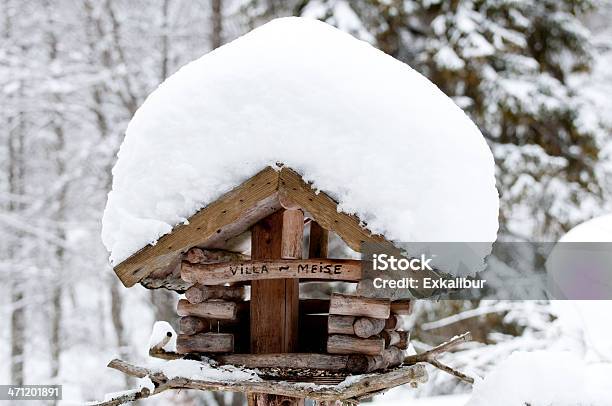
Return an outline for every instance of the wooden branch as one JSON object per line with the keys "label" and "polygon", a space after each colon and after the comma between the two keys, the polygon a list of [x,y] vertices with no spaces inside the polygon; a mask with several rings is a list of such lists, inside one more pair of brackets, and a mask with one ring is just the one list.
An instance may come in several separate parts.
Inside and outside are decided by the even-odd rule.
{"label": "wooden branch", "polygon": [[466,332],[451,339],[420,354],[411,355],[404,358],[404,364],[411,365],[422,362],[426,362],[443,371],[455,376],[459,379],[471,384],[475,383],[473,378],[438,361],[436,358],[442,353],[450,350],[454,347],[460,344],[471,340],[471,336],[470,332]]}
{"label": "wooden branch", "polygon": [[247,367],[248,368],[293,368],[316,369],[339,372],[340,371],[346,371],[354,373],[359,373],[368,372],[367,367],[367,355],[336,355],[312,353],[278,353],[276,354],[233,354],[214,356],[212,358],[221,364],[228,364]]}
{"label": "wooden branch", "polygon": [[[150,390],[147,388],[143,388],[139,391],[137,390],[133,390],[127,393],[120,394],[108,400],[98,403],[92,404],[95,406],[116,406],[137,401],[137,400],[146,398],[151,396]],[[91,402],[87,404],[92,405]]]}
{"label": "wooden branch", "polygon": [[153,350],[161,350],[171,339],[173,335],[174,334],[170,331],[168,331],[165,336],[161,339],[159,343],[154,344],[150,349]]}
{"label": "wooden branch", "polygon": [[195,304],[203,302],[212,299],[220,299],[232,301],[240,301],[244,300],[245,294],[245,290],[244,286],[227,286],[217,285],[213,286],[193,285],[185,292],[185,297],[190,303]]}
{"label": "wooden branch", "polygon": [[139,378],[143,378],[149,375],[150,371],[146,368],[133,365],[121,360],[117,359],[112,359],[106,367],[117,370],[125,374],[130,376]]}
{"label": "wooden branch", "polygon": [[384,340],[379,338],[370,338],[366,339],[343,335],[332,335],[328,337],[327,348],[327,352],[331,354],[355,354],[378,355],[382,355],[385,347]]}
{"label": "wooden branch", "polygon": [[226,353],[234,351],[234,335],[226,333],[209,333],[211,332],[191,335],[178,335],[177,342],[177,353],[181,354],[196,353]]}
{"label": "wooden branch", "polygon": [[175,352],[167,351],[163,349],[156,350],[150,349],[149,351],[149,355],[150,357],[162,359],[167,360],[182,359],[183,357],[184,356]]}
{"label": "wooden branch", "polygon": [[181,278],[188,282],[206,285],[215,285],[253,280],[284,279],[311,279],[322,280],[359,281],[362,277],[362,265],[360,260],[342,259],[278,259],[274,260],[257,260],[226,262],[215,264],[193,264],[183,261],[181,268]]}
{"label": "wooden branch", "polygon": [[[351,384],[332,386],[314,386],[297,383],[259,380],[234,382],[221,382],[196,380],[185,377],[178,377],[169,379],[161,373],[145,368],[136,366],[120,360],[113,360],[108,366],[131,376],[139,377],[148,376],[157,387],[154,392],[140,398],[147,397],[171,389],[191,389],[207,391],[225,391],[249,393],[269,393],[284,396],[308,398],[321,401],[330,401],[341,400],[351,403],[360,398],[394,387],[408,383],[416,385],[427,381],[427,374],[423,365],[404,366],[386,373],[369,375],[363,375],[353,380]],[[97,406],[103,405],[105,403],[98,403]],[[117,405],[121,403],[113,403]]]}
{"label": "wooden branch", "polygon": [[219,320],[233,320],[237,318],[237,304],[233,302],[222,301],[220,300],[210,301],[194,304],[189,303],[186,299],[182,299],[178,301],[177,310],[178,316],[193,316]]}
{"label": "wooden branch", "polygon": [[474,378],[471,377],[465,374],[460,371],[453,368],[442,363],[436,359],[433,359],[429,361],[430,364],[439,369],[456,377],[461,380],[470,384],[474,384]]}
{"label": "wooden branch", "polygon": [[362,316],[383,319],[389,318],[390,314],[390,300],[386,299],[380,299],[333,293],[331,297],[329,313],[337,315]]}
{"label": "wooden branch", "polygon": [[179,318],[179,333],[186,335],[192,335],[198,333],[203,333],[211,331],[211,321],[197,317],[193,316],[187,316]]}

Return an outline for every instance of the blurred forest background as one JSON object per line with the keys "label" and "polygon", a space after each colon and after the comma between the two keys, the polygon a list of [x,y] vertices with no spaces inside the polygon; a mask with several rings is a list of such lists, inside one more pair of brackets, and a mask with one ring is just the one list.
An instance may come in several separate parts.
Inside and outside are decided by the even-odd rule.
{"label": "blurred forest background", "polygon": [[[104,367],[115,354],[134,361],[146,357],[147,338],[154,320],[174,321],[175,297],[165,292],[123,288],[110,269],[99,235],[101,215],[111,183],[111,170],[128,121],[148,94],[162,81],[186,63],[276,17],[294,15],[321,19],[370,43],[426,75],[473,118],[489,142],[496,159],[498,183],[502,201],[500,239],[516,241],[555,241],[575,224],[612,209],[612,136],[612,7],[607,1],[567,0],[146,0],[0,0],[0,383],[64,384],[64,399],[91,400],[128,387],[124,378]],[[449,363],[482,375],[494,361],[516,348],[570,347],[585,352],[594,349],[579,324],[559,321],[554,305],[542,302],[423,302],[416,307],[414,341],[433,344],[458,331],[472,329],[479,341]],[[184,404],[242,404],[241,396],[184,393],[167,395]],[[405,391],[421,396],[467,390],[453,379],[433,372],[431,382],[418,390]],[[598,351],[600,357],[612,362],[611,355]]]}

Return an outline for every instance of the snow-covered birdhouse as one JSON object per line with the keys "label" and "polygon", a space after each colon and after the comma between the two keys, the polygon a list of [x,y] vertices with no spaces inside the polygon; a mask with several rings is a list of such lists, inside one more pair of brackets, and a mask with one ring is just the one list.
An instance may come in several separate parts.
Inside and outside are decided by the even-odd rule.
{"label": "snow-covered birdhouse", "polygon": [[[363,278],[361,262],[356,256],[330,258],[328,245],[331,237],[345,245],[347,251],[359,252],[364,241],[392,247],[395,241],[494,241],[497,228],[497,201],[492,156],[479,130],[453,102],[418,72],[367,44],[319,21],[288,18],[275,20],[183,67],[149,96],[130,123],[113,172],[114,179],[103,221],[103,237],[116,273],[126,287],[140,284],[150,289],[165,288],[186,294],[178,303],[179,332],[175,354],[160,350],[157,354],[169,358],[210,358],[219,363],[266,369],[273,376],[279,369],[302,372],[282,375],[283,383],[269,387],[249,386],[249,391],[330,399],[356,398],[388,387],[427,379],[421,365],[401,367],[409,339],[401,317],[410,312],[410,302],[364,296],[339,292],[337,286],[357,285]],[[391,370],[366,385],[358,379],[341,387],[305,389],[285,381],[339,383],[348,375]],[[317,299],[299,294],[311,282],[327,282],[330,286]]]}

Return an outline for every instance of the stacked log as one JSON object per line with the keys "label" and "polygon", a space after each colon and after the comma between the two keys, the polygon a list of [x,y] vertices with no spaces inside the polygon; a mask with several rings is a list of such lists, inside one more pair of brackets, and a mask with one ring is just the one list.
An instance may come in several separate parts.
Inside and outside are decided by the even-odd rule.
{"label": "stacked log", "polygon": [[387,299],[381,299],[340,294],[333,294],[330,301],[328,324],[327,352],[331,354],[356,355],[365,355],[367,372],[398,366],[402,363],[404,355],[403,350],[407,349],[409,342],[409,332],[405,330],[402,315],[409,314],[411,304],[407,301],[393,302]]}
{"label": "stacked log", "polygon": [[[240,285],[228,286],[207,286],[196,284],[185,291],[185,298],[178,301],[177,312],[179,316],[179,333],[177,339],[177,350],[178,354],[197,353],[205,353],[214,354],[234,352],[237,348],[244,347],[244,341],[248,342],[248,334],[249,328],[248,319],[249,302],[245,301],[245,287]],[[197,263],[200,259],[202,250],[193,248],[185,254],[185,260]]]}
{"label": "stacked log", "polygon": [[244,301],[245,290],[243,286],[210,286],[194,285],[185,292],[185,298],[178,301],[177,312],[180,317],[179,322],[179,334],[177,338],[177,352],[181,354],[194,353],[232,353],[239,347],[244,347],[244,341],[235,342],[235,333],[239,338],[248,339],[248,308],[249,302]]}

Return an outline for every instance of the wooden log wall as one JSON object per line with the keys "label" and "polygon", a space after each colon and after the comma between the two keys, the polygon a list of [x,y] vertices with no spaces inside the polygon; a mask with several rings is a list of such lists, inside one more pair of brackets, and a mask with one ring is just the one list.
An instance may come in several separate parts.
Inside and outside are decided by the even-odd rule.
{"label": "wooden log wall", "polygon": [[[185,299],[178,300],[177,313],[179,317],[179,333],[177,339],[177,353],[182,354],[195,353],[218,354],[229,353],[248,350],[249,322],[249,302],[245,300],[246,293],[244,286],[238,285],[226,286],[222,285],[206,286],[197,284],[190,286],[185,293]],[[191,263],[201,263],[203,256],[202,250],[196,247],[189,250],[184,256],[184,260]]]}
{"label": "wooden log wall", "polygon": [[341,294],[332,294],[327,325],[328,331],[327,350],[329,354],[364,356],[359,367],[368,372],[399,366],[403,361],[404,351],[408,348],[410,335],[406,328],[403,317],[411,312],[410,301],[405,300],[393,302],[387,299],[379,299]]}

